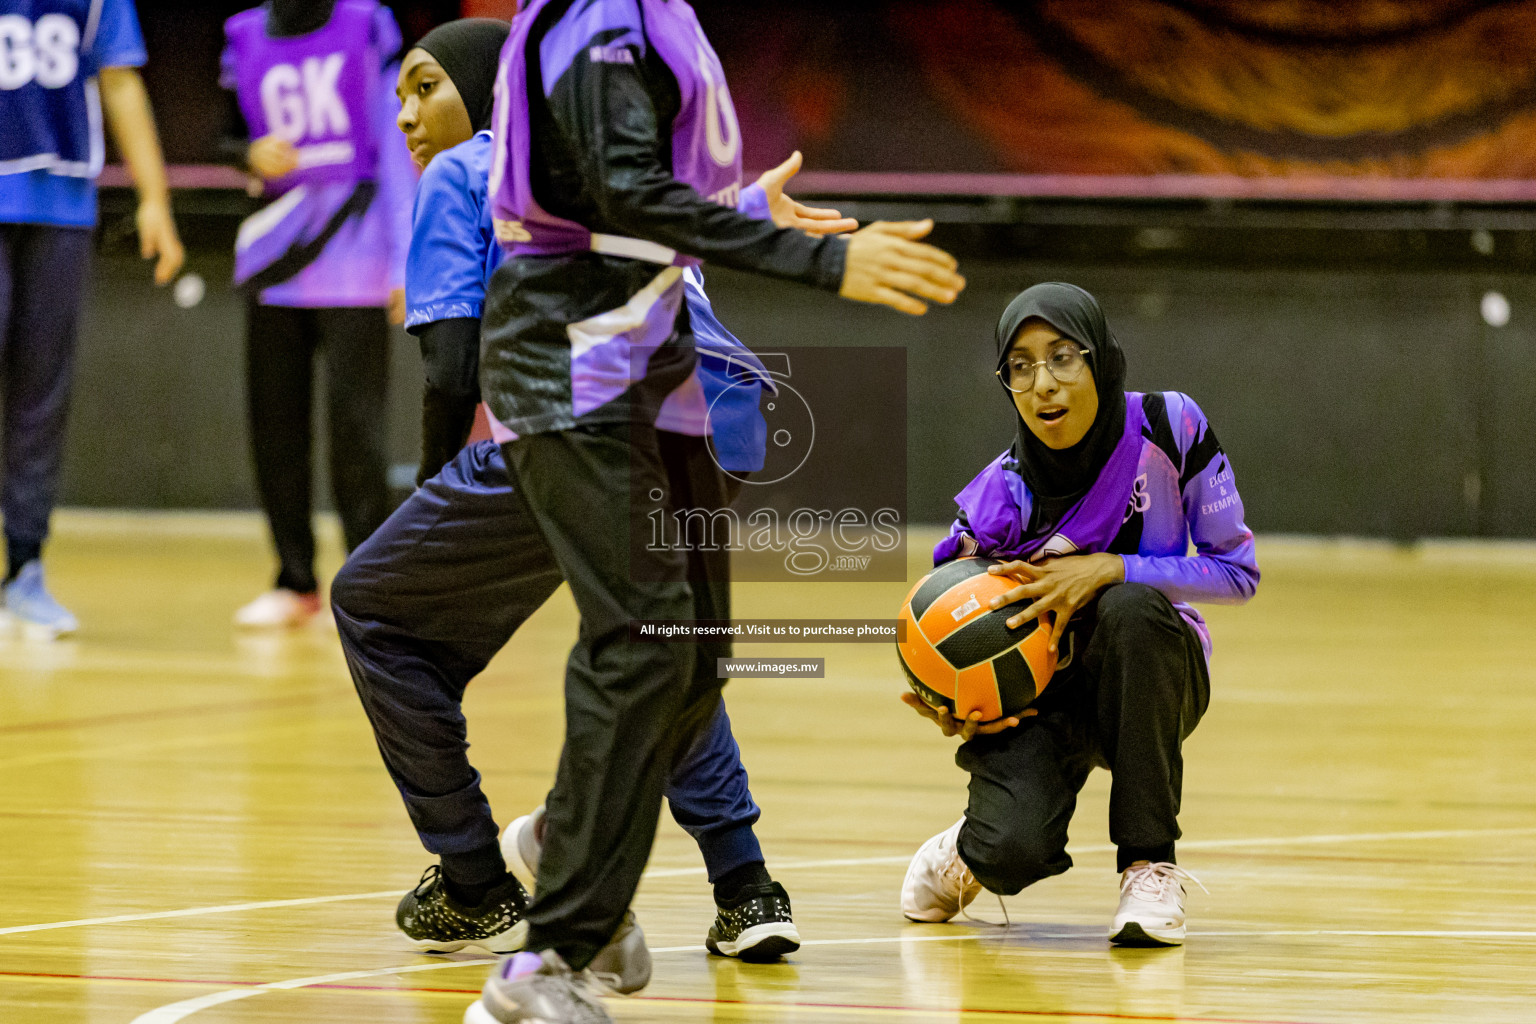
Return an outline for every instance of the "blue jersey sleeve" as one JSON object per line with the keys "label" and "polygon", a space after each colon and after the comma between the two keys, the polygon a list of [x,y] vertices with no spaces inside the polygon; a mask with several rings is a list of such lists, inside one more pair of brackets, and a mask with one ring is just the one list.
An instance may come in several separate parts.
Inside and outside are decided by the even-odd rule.
{"label": "blue jersey sleeve", "polygon": [[89,60],[92,74],[106,67],[138,67],[147,63],[147,52],[132,0],[102,0],[99,19],[91,46]]}
{"label": "blue jersey sleeve", "polygon": [[413,331],[435,321],[458,318],[480,318],[484,308],[487,267],[496,249],[486,206],[486,182],[471,158],[479,137],[438,155],[423,172],[416,194],[406,271],[407,329]]}

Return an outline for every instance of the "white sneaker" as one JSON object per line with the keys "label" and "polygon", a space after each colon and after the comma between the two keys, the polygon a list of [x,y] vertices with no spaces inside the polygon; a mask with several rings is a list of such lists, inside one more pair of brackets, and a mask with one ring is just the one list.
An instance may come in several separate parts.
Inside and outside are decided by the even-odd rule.
{"label": "white sneaker", "polygon": [[1142,862],[1128,867],[1122,874],[1120,903],[1109,936],[1111,943],[1129,946],[1174,946],[1183,944],[1186,934],[1183,881],[1188,880],[1204,888],[1196,878],[1175,864],[1167,862]]}
{"label": "white sneaker", "polygon": [[0,603],[14,620],[21,625],[26,635],[50,639],[76,632],[79,628],[77,619],[53,597],[46,586],[40,560],[33,559],[22,566],[16,578],[0,591]]}
{"label": "white sneaker", "polygon": [[542,845],[541,833],[546,810],[545,806],[541,804],[530,813],[514,820],[503,832],[500,843],[504,859],[510,871],[524,886],[531,895],[535,888]]}
{"label": "white sneaker", "polygon": [[296,627],[306,624],[321,611],[319,594],[301,594],[291,590],[280,588],[263,594],[241,608],[235,613],[233,621],[237,627],[252,629],[279,629]]}
{"label": "white sneaker", "polygon": [[982,887],[965,864],[957,848],[958,833],[964,821],[963,817],[955,825],[931,838],[920,847],[910,862],[902,888],[901,907],[904,917],[917,922],[942,923],[950,920],[974,899]]}

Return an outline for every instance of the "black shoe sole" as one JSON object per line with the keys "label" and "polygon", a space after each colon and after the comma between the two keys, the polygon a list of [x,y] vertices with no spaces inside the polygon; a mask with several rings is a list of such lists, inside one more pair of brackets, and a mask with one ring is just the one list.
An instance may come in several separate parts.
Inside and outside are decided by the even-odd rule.
{"label": "black shoe sole", "polygon": [[1182,944],[1177,942],[1171,942],[1152,937],[1138,924],[1134,922],[1129,922],[1119,932],[1109,939],[1113,945],[1137,948],[1168,948],[1175,947]]}
{"label": "black shoe sole", "polygon": [[800,943],[784,936],[769,936],[751,946],[732,953],[727,953],[721,950],[714,938],[711,936],[706,939],[706,948],[714,955],[739,960],[750,963],[767,963],[779,960],[800,948]]}
{"label": "black shoe sole", "polygon": [[757,944],[738,953],[738,958],[745,962],[754,963],[764,963],[778,960],[800,948],[800,943],[781,936],[772,936]]}

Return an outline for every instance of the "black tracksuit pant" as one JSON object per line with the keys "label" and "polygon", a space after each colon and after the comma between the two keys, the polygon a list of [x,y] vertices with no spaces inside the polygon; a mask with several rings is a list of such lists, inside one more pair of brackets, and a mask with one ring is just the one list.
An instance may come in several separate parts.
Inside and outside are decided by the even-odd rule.
{"label": "black tracksuit pant", "polygon": [[1138,860],[1173,861],[1182,786],[1182,741],[1193,731],[1209,702],[1209,674],[1198,637],[1161,592],[1143,585],[1125,582],[1105,589],[1094,605],[1079,612],[1074,662],[1059,672],[1036,704],[1038,716],[1025,718],[1018,727],[971,740],[958,748],[957,764],[971,774],[969,801],[958,845],[963,860],[986,889],[1008,896],[1039,880],[1065,871],[1073,864],[1066,850],[1069,823],[1080,791],[1095,766],[1113,772],[1109,812],[1110,838],[1117,845],[1119,871]]}
{"label": "black tracksuit pant", "polygon": [[728,553],[652,549],[647,511],[726,507],[729,503],[729,479],[716,467],[704,439],[662,434],[641,424],[602,424],[528,436],[503,446],[515,484],[569,586],[581,616],[579,636],[569,658],[565,683],[566,736],[554,785],[547,800],[548,823],[535,894],[529,912],[528,950],[554,949],[576,969],[583,968],[614,933],[631,902],[651,850],[665,785],[675,764],[718,710],[721,686],[714,659],[730,655],[730,641],[673,644],[630,641],[630,621],[729,618]]}
{"label": "black tracksuit pant", "polygon": [[303,593],[315,592],[315,541],[312,528],[312,395],[316,354],[325,360],[330,468],[336,506],[348,551],[357,548],[390,514],[386,464],[389,336],[385,310],[374,307],[296,308],[251,304],[248,310],[247,389],[250,436],[259,494],[269,522],[280,567],[275,586]]}

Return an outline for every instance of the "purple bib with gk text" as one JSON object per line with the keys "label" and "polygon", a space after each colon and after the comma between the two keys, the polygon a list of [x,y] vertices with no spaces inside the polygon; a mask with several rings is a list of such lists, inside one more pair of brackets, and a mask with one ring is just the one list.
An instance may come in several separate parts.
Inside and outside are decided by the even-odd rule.
{"label": "purple bib with gk text", "polygon": [[298,152],[298,170],[267,183],[267,194],[280,194],[299,184],[353,182],[374,177],[376,157],[369,127],[369,114],[384,55],[378,52],[374,26],[378,4],[372,0],[337,0],[332,16],[323,27],[301,36],[274,38],[267,34],[265,7],[243,11],[226,22],[226,32],[236,74],[235,89],[253,140],[271,134],[290,141]]}

